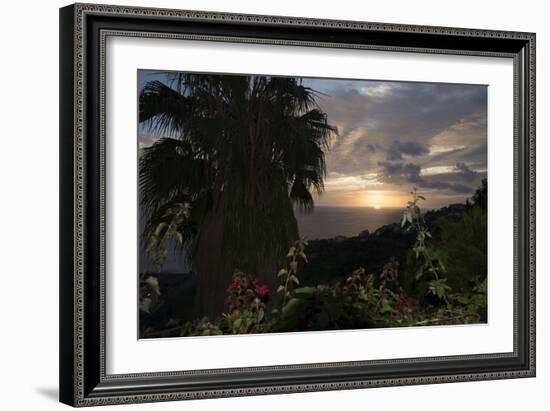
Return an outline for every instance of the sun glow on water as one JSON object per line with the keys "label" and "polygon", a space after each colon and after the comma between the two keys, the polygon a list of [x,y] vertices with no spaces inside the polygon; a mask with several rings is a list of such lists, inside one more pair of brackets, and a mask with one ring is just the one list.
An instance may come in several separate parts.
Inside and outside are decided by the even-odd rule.
{"label": "sun glow on water", "polygon": [[386,190],[365,190],[359,194],[354,202],[354,206],[370,207],[377,209],[401,207],[407,201],[406,197],[403,193]]}

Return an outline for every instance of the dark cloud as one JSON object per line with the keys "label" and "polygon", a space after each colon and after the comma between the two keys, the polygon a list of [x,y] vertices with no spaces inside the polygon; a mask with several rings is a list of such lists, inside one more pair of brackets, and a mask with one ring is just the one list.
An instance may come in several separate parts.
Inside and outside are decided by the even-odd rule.
{"label": "dark cloud", "polygon": [[422,179],[420,175],[421,168],[417,165],[412,163],[405,164],[399,163],[383,162],[378,163],[381,167],[381,176],[380,176],[383,181],[388,182],[399,184],[410,183],[419,183]]}
{"label": "dark cloud", "polygon": [[417,142],[411,141],[402,141],[394,140],[390,146],[387,152],[386,159],[390,161],[400,160],[403,158],[403,154],[413,156],[419,156],[423,154],[426,154],[430,151],[425,147]]}
{"label": "dark cloud", "polygon": [[[384,82],[365,82],[365,88],[348,88],[344,86],[334,89],[329,99],[319,101],[327,111],[330,119],[351,128],[366,127],[371,131],[375,130],[387,138],[402,140],[401,136],[406,136],[407,140],[423,139],[441,131],[464,118],[478,112],[486,112],[487,101],[486,92],[486,87],[448,84]],[[376,88],[382,85],[386,86],[380,94],[372,95],[367,91],[371,88]],[[327,105],[322,103],[330,100],[338,103]]]}
{"label": "dark cloud", "polygon": [[459,183],[449,183],[442,181],[433,181],[422,179],[418,184],[419,187],[425,188],[429,188],[439,190],[443,190],[453,192],[453,193],[464,194],[472,193],[473,188]]}
{"label": "dark cloud", "polygon": [[[464,164],[457,164],[457,169],[462,170],[458,173],[447,173],[425,177],[421,175],[422,168],[418,165],[413,163],[384,162],[380,162],[379,179],[384,182],[399,185],[414,185],[423,188],[438,190],[460,194],[467,194],[473,192],[481,180],[480,176],[475,172],[471,170]],[[473,185],[467,185],[460,182],[452,181],[458,177],[462,177],[465,175],[463,170],[467,170],[468,181],[474,183]]]}
{"label": "dark cloud", "polygon": [[467,162],[471,164],[475,164],[480,168],[486,168],[487,160],[487,143],[486,141],[478,145],[471,145],[431,156],[430,161],[432,165],[445,165],[456,164],[462,162]]}
{"label": "dark cloud", "polygon": [[486,173],[487,163],[487,87],[482,85],[377,81],[343,81],[333,80],[325,83],[319,80],[312,86],[327,94],[319,100],[319,104],[327,113],[329,121],[339,127],[340,135],[335,139],[327,156],[327,170],[338,172],[340,177],[367,175],[370,182],[375,174],[377,181],[389,190],[409,190],[413,185],[433,193],[440,199],[446,198],[455,200],[472,195]]}
{"label": "dark cloud", "polygon": [[[487,87],[478,85],[361,81],[343,81],[331,80],[322,92],[327,94],[319,98],[319,104],[327,113],[329,121],[339,127],[340,135],[334,139],[330,152],[327,156],[328,171],[336,171],[345,175],[355,175],[375,172],[380,161],[398,161],[410,156],[424,168],[435,165],[453,167],[459,162],[478,165],[482,169],[486,163],[487,103]],[[430,155],[432,147],[438,148],[443,147],[443,152],[439,149]],[[314,88],[322,87],[323,82],[318,80]]]}
{"label": "dark cloud", "polygon": [[459,162],[456,164],[456,168],[461,171],[460,172],[460,173],[463,177],[465,179],[468,181],[472,181],[476,179],[477,177],[477,173],[471,169],[463,162]]}

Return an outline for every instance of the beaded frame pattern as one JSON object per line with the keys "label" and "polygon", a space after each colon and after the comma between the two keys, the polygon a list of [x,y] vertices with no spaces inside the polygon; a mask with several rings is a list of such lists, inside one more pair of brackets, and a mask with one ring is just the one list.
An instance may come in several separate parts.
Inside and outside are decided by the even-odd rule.
{"label": "beaded frame pattern", "polygon": [[[86,4],[76,4],[74,10],[74,119],[74,136],[75,140],[74,161],[74,282],[75,286],[74,301],[74,393],[76,406],[85,406],[224,397],[348,389],[389,386],[427,384],[527,377],[535,376],[535,35],[530,33],[394,24],[238,14]],[[529,62],[528,105],[530,116],[525,120],[528,124],[529,134],[526,138],[526,156],[529,186],[527,198],[529,204],[528,229],[529,251],[527,256],[529,284],[528,294],[529,366],[527,370],[435,376],[374,379],[369,380],[311,384],[291,384],[266,387],[259,387],[116,396],[101,398],[89,398],[84,395],[84,289],[85,265],[84,261],[85,181],[85,126],[86,122],[85,91],[86,66],[85,43],[86,34],[85,17],[89,14],[107,16],[121,16],[158,17],[192,21],[216,21],[236,23],[253,23],[278,26],[303,26],[325,28],[343,28],[368,31],[401,32],[525,40],[529,45]],[[375,50],[445,54],[457,54],[511,58],[514,54],[417,48],[375,46],[262,39],[134,32],[102,31],[100,43],[100,182],[100,273],[101,381],[128,378],[145,378],[220,372],[221,370],[182,371],[134,374],[106,375],[105,370],[105,196],[105,152],[105,59],[106,37],[113,36],[146,37],[303,46],[342,48],[359,48]],[[392,360],[361,361],[349,363],[312,364],[295,366],[289,365],[222,370],[226,372],[238,372],[244,370],[310,368],[348,365],[383,364],[423,361],[445,361],[478,358],[500,358],[515,355],[517,351],[517,333],[514,332],[514,352],[478,355]],[[514,331],[517,329],[517,296],[514,292]],[[520,129],[514,121],[514,144],[516,149]],[[514,89],[517,85],[519,65],[514,61]],[[518,266],[514,263],[514,290],[518,279]],[[514,98],[515,116],[520,115],[517,111],[517,97],[516,92]],[[517,241],[517,220],[514,224],[514,242]],[[517,168],[515,164],[514,179],[517,184]]]}

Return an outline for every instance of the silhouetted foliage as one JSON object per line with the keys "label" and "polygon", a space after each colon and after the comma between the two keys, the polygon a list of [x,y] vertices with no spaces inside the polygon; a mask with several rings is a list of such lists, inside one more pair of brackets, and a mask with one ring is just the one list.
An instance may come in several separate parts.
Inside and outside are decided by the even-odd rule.
{"label": "silhouetted foliage", "polygon": [[[153,299],[157,300],[158,282],[152,277],[143,278],[141,289],[142,317],[141,336],[147,338],[178,336],[260,333],[436,325],[487,322],[487,274],[483,238],[487,215],[478,201],[464,211],[461,217],[435,219],[431,226],[427,225],[425,215],[421,212],[420,203],[424,198],[414,190],[404,212],[400,225],[403,231],[414,237],[409,249],[409,259],[403,268],[392,255],[378,272],[372,273],[360,267],[334,281],[303,286],[301,279],[303,266],[309,264],[305,240],[297,240],[286,254],[287,264],[271,276],[278,279],[279,286],[275,291],[254,276],[235,270],[228,288],[223,311],[214,316],[190,321],[172,320],[153,328],[149,319]],[[269,308],[270,296],[281,294],[282,298]],[[458,207],[446,207],[447,211]]]}
{"label": "silhouetted foliage", "polygon": [[163,137],[151,146],[143,149],[139,165],[141,205],[147,213],[143,236],[148,239],[166,218],[164,210],[182,202],[190,203],[189,228],[193,227],[193,233],[180,233],[196,267],[198,286],[196,310],[200,314],[212,314],[222,307],[218,301],[223,295],[228,276],[235,267],[250,272],[256,272],[265,281],[274,284],[270,274],[281,262],[281,257],[290,244],[298,238],[298,232],[293,206],[308,212],[314,205],[312,194],[322,192],[325,173],[325,154],[331,136],[338,130],[328,123],[326,114],[315,103],[316,92],[301,84],[301,79],[263,76],[240,76],[197,74],[169,74],[170,82],[153,81],[146,84],[139,97],[139,122],[150,132]]}

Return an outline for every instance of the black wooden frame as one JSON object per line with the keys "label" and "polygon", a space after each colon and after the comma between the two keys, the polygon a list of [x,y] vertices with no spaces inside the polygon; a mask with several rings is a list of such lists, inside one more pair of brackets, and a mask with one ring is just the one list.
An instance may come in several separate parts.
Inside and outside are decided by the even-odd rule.
{"label": "black wooden frame", "polygon": [[[60,311],[60,401],[77,406],[309,391],[508,378],[533,377],[535,372],[535,34],[526,33],[324,20],[81,4],[76,4],[60,9]],[[514,58],[514,104],[515,186],[514,259],[515,265],[514,352],[508,353],[396,360],[385,360],[265,367],[125,375],[106,375],[105,370],[104,328],[105,324],[104,289],[104,189],[104,133],[103,129],[104,41],[108,35],[132,35],[175,38],[193,36],[224,41],[406,51],[415,52],[476,55]]]}

